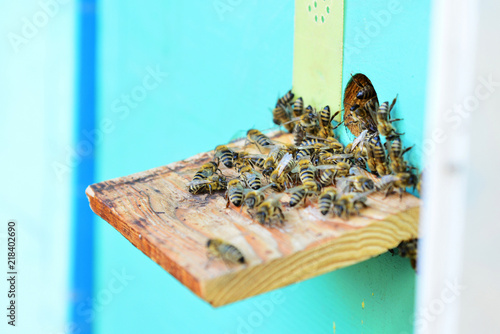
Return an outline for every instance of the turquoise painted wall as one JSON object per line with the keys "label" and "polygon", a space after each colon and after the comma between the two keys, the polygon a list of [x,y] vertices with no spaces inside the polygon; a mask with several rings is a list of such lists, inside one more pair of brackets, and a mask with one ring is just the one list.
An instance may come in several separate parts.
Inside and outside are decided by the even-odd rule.
{"label": "turquoise painted wall", "polygon": [[[99,126],[104,136],[98,147],[98,181],[130,174],[169,163],[209,149],[234,137],[251,127],[267,128],[272,126],[269,109],[275,102],[276,97],[290,88],[292,80],[293,24],[294,7],[292,1],[211,1],[195,5],[188,1],[148,2],[111,0],[100,2],[99,81]],[[411,333],[415,274],[406,260],[385,254],[374,259],[245,301],[214,309],[194,295],[133,246],[105,222],[97,218],[96,294],[94,300],[95,329],[97,333],[307,333],[333,333],[334,321],[337,333]],[[346,55],[344,82],[350,73],[363,72],[369,75],[382,99],[391,99],[396,93],[400,94],[396,117],[408,108],[413,113],[410,117],[404,112],[407,137],[415,142],[421,141],[426,57],[426,45],[418,47],[416,40],[426,41],[428,20],[419,14],[427,11],[428,4],[402,2],[404,11],[394,16],[359,54]],[[351,39],[355,27],[362,27],[371,10],[385,9],[386,0],[367,7],[366,2],[350,0],[346,5],[346,40]],[[401,43],[412,48],[408,52],[411,62],[404,59]],[[119,289],[114,286],[117,277],[121,278]]]}

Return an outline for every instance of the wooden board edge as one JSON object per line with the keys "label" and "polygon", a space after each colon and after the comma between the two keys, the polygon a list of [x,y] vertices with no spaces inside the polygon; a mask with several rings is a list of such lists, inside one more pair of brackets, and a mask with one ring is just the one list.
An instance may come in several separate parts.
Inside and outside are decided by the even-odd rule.
{"label": "wooden board edge", "polygon": [[93,188],[94,184],[87,187],[86,192],[92,211],[112,226],[128,240],[134,246],[159,265],[195,294],[204,299],[204,294],[203,287],[197,279],[182,267],[163,253],[158,251],[157,247],[145,237],[142,237],[138,231],[132,226],[127,225],[124,221],[119,220],[117,215],[113,214],[113,209],[108,206],[99,199]]}
{"label": "wooden board edge", "polygon": [[[407,240],[418,237],[419,207],[414,207],[402,212],[389,216],[382,220],[374,222],[362,229],[347,232],[341,236],[304,251],[260,265],[222,276],[206,282],[202,282],[204,293],[203,298],[215,307],[222,306],[320,275],[361,262],[384,253],[389,249],[396,247],[403,240]],[[330,257],[326,254],[337,254]],[[358,246],[350,250],[352,245]]]}

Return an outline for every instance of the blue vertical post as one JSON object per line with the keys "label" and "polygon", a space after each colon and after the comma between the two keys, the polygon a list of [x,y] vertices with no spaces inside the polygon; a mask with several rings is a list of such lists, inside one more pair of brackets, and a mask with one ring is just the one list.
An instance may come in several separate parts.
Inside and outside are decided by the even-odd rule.
{"label": "blue vertical post", "polygon": [[95,168],[95,140],[87,134],[94,133],[96,118],[96,0],[79,0],[77,12],[77,37],[76,100],[75,149],[79,155],[79,160],[74,174],[75,178],[74,190],[75,194],[73,236],[72,279],[73,301],[71,309],[72,332],[81,334],[92,333],[92,325],[94,318],[94,312],[92,303],[93,291],[94,246],[94,215],[90,209],[85,193],[86,187],[94,182]]}

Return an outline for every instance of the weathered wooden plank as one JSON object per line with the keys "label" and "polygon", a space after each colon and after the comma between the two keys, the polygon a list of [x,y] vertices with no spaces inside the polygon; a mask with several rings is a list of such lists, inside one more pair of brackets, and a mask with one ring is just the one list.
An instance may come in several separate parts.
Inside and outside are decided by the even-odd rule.
{"label": "weathered wooden plank", "polygon": [[[354,217],[347,221],[329,216],[324,218],[314,204],[296,209],[285,208],[286,223],[283,228],[267,228],[252,220],[246,212],[234,207],[227,208],[222,193],[193,196],[187,190],[186,185],[200,166],[213,158],[212,152],[197,155],[189,159],[129,176],[92,185],[86,190],[92,210],[113,226],[134,245],[199,296],[215,306],[219,306],[249,297],[356,263],[380,254],[406,240],[417,236],[420,200],[409,194],[404,194],[402,201],[397,194],[385,198],[380,194],[369,195],[367,203],[370,207],[362,212],[362,216]],[[212,261],[207,266],[206,246],[207,238],[216,237],[228,241],[240,249],[248,263],[244,265],[227,265],[222,261]],[[277,139],[288,143],[291,139],[288,134]],[[234,171],[224,170],[225,175],[234,175]],[[238,142],[234,146],[242,146],[244,142]]]}

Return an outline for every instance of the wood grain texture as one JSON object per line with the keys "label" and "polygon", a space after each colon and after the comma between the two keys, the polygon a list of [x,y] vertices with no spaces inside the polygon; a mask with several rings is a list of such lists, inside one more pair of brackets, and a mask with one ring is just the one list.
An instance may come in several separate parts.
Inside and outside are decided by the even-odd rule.
{"label": "wood grain texture", "polygon": [[[234,207],[227,208],[223,193],[192,196],[185,187],[201,164],[212,160],[212,152],[199,154],[186,160],[128,176],[91,185],[86,190],[92,210],[113,226],[135,246],[199,296],[215,306],[221,306],[359,262],[378,255],[396,246],[402,241],[417,237],[420,200],[406,193],[401,201],[398,194],[384,198],[382,194],[370,194],[367,203],[370,207],[362,211],[362,216],[353,217],[347,221],[330,216],[324,217],[317,208],[315,203],[295,209],[285,208],[286,223],[282,229],[264,227],[251,219],[246,212]],[[221,261],[215,260],[208,263],[206,252],[206,240],[213,237],[220,238],[236,246],[245,256],[247,265],[228,265]],[[290,134],[276,138],[284,143],[292,140]],[[231,176],[234,172],[223,168],[224,174]],[[242,141],[232,146],[243,146]]]}
{"label": "wood grain texture", "polygon": [[[351,133],[357,136],[361,133],[361,129],[357,126],[359,125],[351,123],[353,120],[350,109],[354,104],[358,104],[362,109],[368,100],[359,100],[356,96],[361,87],[360,86],[370,85],[373,86],[371,82],[365,75],[358,73],[351,77],[348,83],[344,92],[344,100],[343,104],[344,108],[344,112],[343,119],[344,123]],[[377,101],[378,103],[378,96]]]}

